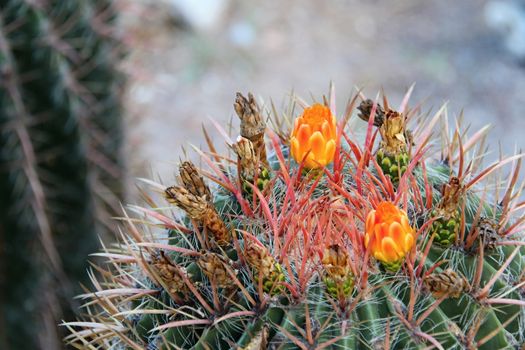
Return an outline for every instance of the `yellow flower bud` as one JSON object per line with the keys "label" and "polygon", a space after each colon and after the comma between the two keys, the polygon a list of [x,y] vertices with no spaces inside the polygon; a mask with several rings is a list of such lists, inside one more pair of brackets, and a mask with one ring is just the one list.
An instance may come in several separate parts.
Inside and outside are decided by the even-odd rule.
{"label": "yellow flower bud", "polygon": [[299,163],[304,160],[304,167],[308,169],[316,169],[325,166],[333,161],[336,145],[336,120],[328,107],[320,104],[314,104],[313,106],[306,108],[301,116],[296,119],[292,134],[290,140],[292,157]]}
{"label": "yellow flower bud", "polygon": [[381,202],[378,206],[376,210],[373,210],[368,214],[365,226],[365,246],[370,248],[371,253],[377,260],[381,262],[386,269],[394,272],[398,270],[401,265],[406,254],[411,250],[415,241],[415,231],[411,226],[406,212],[398,208],[393,204],[389,202]]}

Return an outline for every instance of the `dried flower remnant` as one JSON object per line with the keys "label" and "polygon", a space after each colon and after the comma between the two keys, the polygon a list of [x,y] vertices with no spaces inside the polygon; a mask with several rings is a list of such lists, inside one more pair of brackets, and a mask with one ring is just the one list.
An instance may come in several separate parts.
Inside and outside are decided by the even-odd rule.
{"label": "dried flower remnant", "polygon": [[468,282],[465,277],[458,274],[453,270],[449,268],[444,271],[440,273],[435,273],[430,275],[425,278],[424,282],[426,286],[429,290],[436,298],[440,298],[443,296],[448,294],[449,297],[456,298],[460,297],[462,293],[470,291],[470,286]]}

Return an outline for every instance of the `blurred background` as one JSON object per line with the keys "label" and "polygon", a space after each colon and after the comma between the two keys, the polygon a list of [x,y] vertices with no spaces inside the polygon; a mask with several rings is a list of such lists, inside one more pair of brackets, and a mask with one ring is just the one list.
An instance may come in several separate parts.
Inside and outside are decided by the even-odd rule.
{"label": "blurred background", "polygon": [[184,156],[181,146],[202,145],[201,126],[211,117],[225,127],[233,116],[232,102],[237,91],[254,93],[260,99],[280,106],[292,90],[307,99],[311,94],[318,97],[326,93],[331,80],[336,85],[339,107],[359,87],[371,98],[382,88],[396,106],[410,85],[416,83],[412,103],[424,100],[426,107],[435,109],[448,100],[450,117],[465,111],[465,119],[475,128],[492,123],[491,148],[497,155],[500,145],[506,154],[524,148],[525,60],[525,4],[518,0],[487,1],[483,0],[443,1],[389,0],[268,0],[261,2],[234,0],[85,0],[51,1],[5,0],[0,7],[0,349],[60,349],[64,330],[55,326],[64,319],[71,320],[81,300],[71,298],[82,291],[79,284],[89,285],[87,257],[102,241],[111,242],[118,223],[110,218],[119,214],[121,202],[135,202],[133,178],[156,176],[171,184],[176,163]]}
{"label": "blurred background", "polygon": [[[382,87],[396,106],[408,87],[416,82],[413,104],[425,99],[425,106],[437,108],[448,100],[451,117],[464,110],[467,121],[477,128],[491,122],[494,128],[491,138],[495,147],[500,139],[505,150],[511,152],[515,146],[524,147],[522,132],[525,123],[520,106],[525,103],[525,12],[521,1],[493,1],[471,0],[459,1],[373,0],[369,1],[349,0],[317,1],[269,0],[262,2],[227,0],[186,1],[182,0],[136,0],[128,3],[127,25],[135,47],[127,63],[132,78],[127,104],[130,112],[139,117],[129,131],[130,141],[142,144],[133,160],[146,159],[149,166],[164,177],[170,176],[183,144],[190,142],[198,145],[201,141],[201,125],[209,116],[224,124],[233,114],[232,104],[235,91],[251,91],[268,103],[271,98],[279,106],[292,90],[308,99],[311,94],[318,97],[327,92],[330,80],[336,85],[339,106],[343,106],[349,96],[359,88],[373,98]],[[134,169],[139,175],[144,168],[140,166]]]}

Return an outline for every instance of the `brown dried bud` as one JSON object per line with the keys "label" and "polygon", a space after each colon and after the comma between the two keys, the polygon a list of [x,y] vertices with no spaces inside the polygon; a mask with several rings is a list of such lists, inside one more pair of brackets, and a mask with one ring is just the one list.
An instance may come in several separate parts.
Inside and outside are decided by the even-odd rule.
{"label": "brown dried bud", "polygon": [[205,199],[205,196],[199,197],[189,192],[186,188],[179,186],[173,186],[167,188],[165,191],[166,197],[169,202],[175,204],[186,212],[190,218],[200,221],[210,232],[218,244],[222,246],[228,245],[231,241],[230,233],[222,219],[221,219],[214,206]]}
{"label": "brown dried bud", "polygon": [[337,299],[344,299],[350,296],[353,290],[354,284],[354,277],[351,271],[349,263],[349,254],[341,245],[331,245],[324,250],[323,257],[321,262],[324,268],[323,280],[325,284],[328,294]]}
{"label": "brown dried bud", "polygon": [[226,259],[219,255],[211,252],[206,252],[197,260],[197,264],[206,276],[212,283],[216,283],[218,287],[223,288],[231,288],[233,285],[232,279],[228,271],[231,267],[230,263]]}
{"label": "brown dried bud", "polygon": [[344,248],[339,245],[331,245],[324,250],[322,261],[321,261],[326,272],[330,277],[335,278],[339,278],[343,279],[347,277],[350,272],[349,261],[349,254]]}
{"label": "brown dried bud", "polygon": [[[369,121],[371,115],[372,109],[374,102],[370,98],[361,102],[357,109],[361,112],[358,115],[359,118],[367,122]],[[374,126],[379,127],[384,124],[385,117],[385,113],[381,105],[377,103],[374,119]]]}
{"label": "brown dried bud", "polygon": [[268,252],[267,248],[250,239],[245,241],[244,254],[247,263],[253,271],[254,277],[257,282],[260,277],[262,281],[263,290],[273,295],[282,292],[284,288],[282,282],[285,278],[282,268],[272,255]]}
{"label": "brown dried bud", "polygon": [[209,204],[204,197],[194,195],[189,191],[185,188],[181,186],[170,186],[165,191],[166,199],[171,203],[176,205],[180,208],[184,210],[192,219],[198,220],[202,220],[206,214],[209,209]]}
{"label": "brown dried bud", "polygon": [[438,206],[441,211],[443,212],[439,213],[447,220],[456,213],[462,195],[464,191],[464,187],[458,177],[452,176],[449,181],[449,183],[443,185],[441,192],[442,194],[442,198]]}
{"label": "brown dried bud", "polygon": [[478,223],[476,228],[479,233],[479,238],[481,236],[484,247],[490,249],[494,249],[500,237],[499,234],[499,227],[495,220],[487,218],[481,218]]}
{"label": "brown dried bud", "polygon": [[194,164],[188,161],[185,161],[180,165],[179,170],[180,176],[185,188],[191,193],[196,196],[201,197],[205,197],[207,201],[211,202],[213,201],[211,192],[209,188],[204,181],[203,177],[199,173],[197,169]]}
{"label": "brown dried bud", "polygon": [[252,240],[246,240],[245,246],[245,250],[244,255],[247,262],[250,267],[258,272],[261,271],[261,273],[264,277],[268,276],[274,268],[275,263],[275,259],[271,256],[266,248],[256,243]]}
{"label": "brown dried bud", "polygon": [[385,115],[384,121],[380,127],[380,133],[382,137],[381,148],[388,154],[395,155],[400,153],[406,151],[407,147],[406,130],[406,120],[402,114],[393,110],[388,110]]}
{"label": "brown dried bud", "polygon": [[255,100],[254,96],[250,93],[248,94],[248,98],[244,97],[241,93],[237,93],[234,108],[237,114],[241,120],[240,131],[241,136],[252,141],[254,150],[259,156],[260,161],[265,165],[268,166],[264,136],[266,127],[266,123],[261,115],[260,109]]}
{"label": "brown dried bud", "polygon": [[459,275],[451,269],[448,269],[440,273],[435,273],[426,277],[424,280],[425,285],[433,295],[437,298],[439,298],[447,294],[451,297],[456,298],[460,297],[462,293],[470,291],[470,285],[465,277],[461,275]]}
{"label": "brown dried bud", "polygon": [[259,163],[258,158],[254,149],[253,144],[250,140],[240,136],[235,144],[233,144],[233,148],[238,157],[239,163],[239,171],[241,179],[242,180],[252,183],[256,176],[258,172]]}
{"label": "brown dried bud", "polygon": [[188,289],[183,279],[179,273],[186,273],[180,268],[175,267],[171,261],[167,258],[163,252],[159,252],[161,253],[157,255],[152,255],[151,259],[153,267],[154,267],[157,273],[171,294],[183,293],[187,292]]}

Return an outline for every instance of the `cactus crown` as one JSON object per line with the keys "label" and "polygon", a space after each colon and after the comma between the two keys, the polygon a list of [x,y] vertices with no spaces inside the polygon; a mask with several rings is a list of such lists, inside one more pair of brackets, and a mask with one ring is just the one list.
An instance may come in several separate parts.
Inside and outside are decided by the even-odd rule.
{"label": "cactus crown", "polygon": [[[147,195],[148,208],[128,207],[142,219],[122,218],[127,228],[120,245],[99,254],[110,264],[97,267],[100,277],[93,276],[95,291],[80,296],[86,300],[87,320],[65,324],[72,330],[66,341],[76,346],[146,349],[425,349],[501,349],[522,346],[525,337],[524,262],[520,193],[522,188],[517,185],[521,154],[500,160],[484,169],[480,168],[480,155],[484,154],[484,130],[470,137],[461,129],[443,132],[443,141],[431,138],[440,122],[448,126],[443,108],[423,123],[416,109],[407,108],[408,94],[398,111],[366,99],[359,107],[360,115],[369,125],[351,118],[359,97],[352,98],[333,135],[333,158],[323,164],[330,124],[313,133],[307,119],[296,122],[293,131],[285,129],[282,116],[274,115],[271,122],[278,127],[273,131],[256,128],[259,133],[248,133],[254,124],[264,125],[260,108],[251,94],[248,99],[238,94],[235,106],[244,134],[235,148],[238,160],[217,155],[212,144],[209,152],[197,150],[207,169],[198,170],[184,162],[180,169],[183,185],[168,187],[148,180],[147,184],[165,195],[169,202],[182,209],[174,216],[161,198],[159,205]],[[333,89],[323,105],[315,107],[337,117]],[[491,194],[487,182],[494,177],[498,190]],[[295,96],[292,101],[305,109],[312,108]],[[512,166],[507,180],[501,176],[505,165]],[[210,192],[201,175],[214,185]],[[317,171],[303,172],[306,163]],[[357,137],[360,122],[365,136]],[[269,139],[267,152],[263,134]]]}

